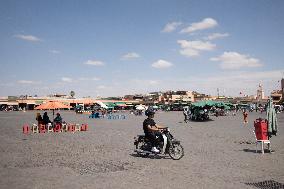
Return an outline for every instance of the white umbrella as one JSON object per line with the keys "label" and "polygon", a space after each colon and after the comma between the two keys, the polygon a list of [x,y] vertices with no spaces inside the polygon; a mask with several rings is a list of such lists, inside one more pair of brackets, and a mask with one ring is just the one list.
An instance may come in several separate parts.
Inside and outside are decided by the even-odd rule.
{"label": "white umbrella", "polygon": [[103,108],[107,109],[109,107],[107,105],[100,101],[95,102],[98,104]]}
{"label": "white umbrella", "polygon": [[156,106],[151,107],[155,109],[156,109],[160,108],[159,107],[155,105]]}
{"label": "white umbrella", "polygon": [[139,105],[137,107],[136,105],[136,110],[145,110],[147,108],[143,107],[145,106]]}

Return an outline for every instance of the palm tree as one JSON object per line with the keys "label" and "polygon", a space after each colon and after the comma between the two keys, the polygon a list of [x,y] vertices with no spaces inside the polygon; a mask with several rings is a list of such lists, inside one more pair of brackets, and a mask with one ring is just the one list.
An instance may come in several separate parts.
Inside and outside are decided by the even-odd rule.
{"label": "palm tree", "polygon": [[71,90],[70,95],[72,98],[75,96],[75,92],[73,91],[72,92]]}

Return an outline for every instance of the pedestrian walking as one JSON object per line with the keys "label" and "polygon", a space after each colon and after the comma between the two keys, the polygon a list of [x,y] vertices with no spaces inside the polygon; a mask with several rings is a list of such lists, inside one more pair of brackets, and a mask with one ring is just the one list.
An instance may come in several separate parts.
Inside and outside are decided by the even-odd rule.
{"label": "pedestrian walking", "polygon": [[183,113],[184,117],[184,121],[186,124],[189,120],[189,114],[190,114],[189,110],[185,109],[184,109]]}
{"label": "pedestrian walking", "polygon": [[244,109],[243,114],[243,118],[244,124],[247,124],[248,122],[248,114],[246,110],[247,109]]}

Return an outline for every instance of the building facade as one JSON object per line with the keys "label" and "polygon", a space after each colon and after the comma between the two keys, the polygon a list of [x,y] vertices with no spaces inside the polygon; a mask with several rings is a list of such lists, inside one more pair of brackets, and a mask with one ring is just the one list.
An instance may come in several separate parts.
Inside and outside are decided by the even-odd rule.
{"label": "building facade", "polygon": [[191,91],[168,91],[159,96],[159,102],[166,104],[172,104],[170,103],[180,102],[189,103],[194,102],[194,93]]}

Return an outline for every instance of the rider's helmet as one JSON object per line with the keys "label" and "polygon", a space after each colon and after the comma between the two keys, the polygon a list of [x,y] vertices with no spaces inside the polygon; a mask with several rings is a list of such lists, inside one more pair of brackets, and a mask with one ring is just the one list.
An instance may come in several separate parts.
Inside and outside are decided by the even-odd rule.
{"label": "rider's helmet", "polygon": [[150,108],[149,108],[145,111],[145,115],[149,117],[150,116],[155,114],[155,113],[154,109]]}

